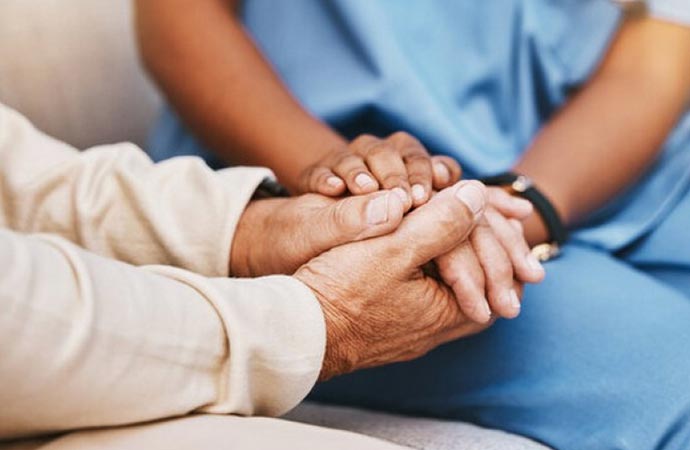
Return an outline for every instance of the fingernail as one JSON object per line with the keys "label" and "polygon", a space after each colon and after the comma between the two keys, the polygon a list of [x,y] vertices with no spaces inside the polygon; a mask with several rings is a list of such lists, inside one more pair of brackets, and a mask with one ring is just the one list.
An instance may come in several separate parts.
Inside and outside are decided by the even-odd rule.
{"label": "fingernail", "polygon": [[425,190],[423,186],[419,184],[414,184],[411,189],[412,195],[415,200],[419,201],[423,200],[426,196],[426,194]]}
{"label": "fingernail", "polygon": [[365,188],[375,184],[374,180],[369,176],[367,174],[361,173],[356,176],[354,180],[357,185],[362,188]]}
{"label": "fingernail", "polygon": [[537,272],[544,272],[544,268],[543,266],[539,261],[532,253],[528,253],[526,260],[527,264],[532,271]]}
{"label": "fingernail", "polygon": [[366,213],[367,223],[370,225],[376,225],[384,223],[388,220],[388,203],[389,195],[390,194],[386,193],[375,198],[368,203]]}
{"label": "fingernail", "polygon": [[450,172],[446,165],[440,162],[433,163],[433,168],[434,174],[438,180],[442,183],[448,183],[450,180]]}
{"label": "fingernail", "polygon": [[486,301],[482,302],[482,309],[487,321],[489,321],[491,318],[492,313],[491,310],[488,305],[488,302],[485,300]]}
{"label": "fingernail", "polygon": [[484,191],[477,182],[465,182],[460,184],[460,185],[455,193],[456,198],[465,203],[472,212],[476,215],[480,213],[483,209],[486,201],[485,198]]}
{"label": "fingernail", "polygon": [[514,289],[511,289],[509,293],[509,302],[510,306],[516,310],[518,310],[521,308],[521,304],[518,296],[517,293]]}
{"label": "fingernail", "polygon": [[408,200],[408,195],[406,191],[404,189],[397,187],[392,190],[393,194],[397,195],[404,205],[407,204]]}
{"label": "fingernail", "polygon": [[326,182],[329,186],[334,187],[338,187],[342,186],[343,182],[339,177],[333,176],[331,176],[327,178]]}

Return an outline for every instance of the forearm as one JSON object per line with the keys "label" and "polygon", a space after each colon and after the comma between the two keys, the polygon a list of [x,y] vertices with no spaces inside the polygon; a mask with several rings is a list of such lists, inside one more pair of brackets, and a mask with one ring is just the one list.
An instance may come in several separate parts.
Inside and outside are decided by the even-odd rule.
{"label": "forearm", "polygon": [[568,224],[573,224],[626,188],[640,176],[659,153],[666,138],[688,103],[690,88],[690,63],[687,58],[671,59],[661,51],[656,37],[661,33],[677,47],[676,51],[690,53],[686,29],[648,20],[633,20],[624,25],[597,74],[542,130],[514,169],[518,172],[529,175],[547,195]]}
{"label": "forearm", "polygon": [[228,3],[236,3],[219,0],[179,0],[171,1],[141,0],[137,3],[137,24],[141,53],[147,66],[179,113],[208,146],[229,162],[271,167],[288,187],[295,188],[297,179],[301,171],[344,142],[338,134],[307,113],[289,93],[250,39]]}
{"label": "forearm", "polygon": [[59,238],[42,236],[28,237],[0,229],[0,263],[5,268],[0,275],[0,379],[0,439],[90,427],[119,425],[177,416],[198,410],[210,413],[280,415],[295,406],[312,387],[320,371],[325,342],[323,320],[319,305],[308,289],[290,277],[269,277],[252,280],[210,279],[169,267],[137,268],[90,254]]}
{"label": "forearm", "polygon": [[82,152],[43,134],[17,113],[0,105],[0,210],[0,226],[27,233],[54,233],[96,253],[137,265],[160,264],[177,266],[208,276],[227,276],[232,242],[236,226],[258,184],[272,173],[264,168],[240,168],[214,172],[197,159],[179,158],[156,165],[139,149],[130,143],[106,146]]}

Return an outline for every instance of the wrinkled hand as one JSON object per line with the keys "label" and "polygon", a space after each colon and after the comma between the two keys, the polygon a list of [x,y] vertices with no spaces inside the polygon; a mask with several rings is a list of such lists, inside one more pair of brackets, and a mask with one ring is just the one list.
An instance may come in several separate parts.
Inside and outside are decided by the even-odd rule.
{"label": "wrinkled hand", "polygon": [[531,253],[524,237],[521,222],[533,212],[531,202],[510,195],[500,188],[488,188],[489,203],[482,218],[467,240],[449,252],[435,260],[441,277],[452,289],[456,296],[463,312],[469,318],[479,323],[487,323],[494,317],[515,318],[520,313],[523,283],[539,283],[544,277],[545,273],[541,264]]}
{"label": "wrinkled hand", "polygon": [[486,205],[486,190],[479,182],[461,182],[440,192],[426,204],[410,213],[393,233],[363,242],[348,244],[333,249],[310,261],[298,269],[294,276],[311,288],[320,302],[325,315],[327,332],[327,348],[321,379],[363,368],[412,359],[422,355],[441,344],[482,330],[488,325],[474,323],[465,317],[451,289],[423,271],[423,266],[463,242],[483,215]]}
{"label": "wrinkled hand", "polygon": [[428,201],[432,194],[432,190],[440,190],[453,184],[460,178],[461,172],[459,164],[451,158],[444,156],[431,156],[418,140],[405,132],[398,132],[384,139],[368,135],[363,135],[354,140],[346,147],[338,148],[304,171],[299,184],[301,192],[314,192],[329,196],[338,196],[349,192],[356,195],[370,193],[380,189],[396,190],[405,204],[405,211],[413,206],[419,206]]}
{"label": "wrinkled hand", "polygon": [[239,277],[252,277],[273,274],[291,274],[303,264],[325,251],[342,244],[361,240],[391,232],[400,224],[403,214],[403,205],[398,196],[387,190],[371,194],[338,200],[314,194],[308,194],[300,197],[257,200],[250,202],[240,219],[236,228],[230,253],[230,274]]}

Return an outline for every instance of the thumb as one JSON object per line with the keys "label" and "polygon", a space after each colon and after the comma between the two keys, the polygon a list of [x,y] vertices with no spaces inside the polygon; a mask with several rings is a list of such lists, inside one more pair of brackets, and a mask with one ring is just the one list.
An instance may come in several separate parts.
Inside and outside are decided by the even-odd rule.
{"label": "thumb", "polygon": [[403,261],[415,268],[420,266],[449,251],[463,242],[474,228],[478,220],[482,216],[487,204],[487,193],[484,185],[476,181],[462,181],[441,191],[427,203],[408,215],[399,228],[390,238],[388,243],[396,254],[410,254]]}
{"label": "thumb", "polygon": [[380,191],[367,195],[353,196],[341,199],[318,211],[317,216],[313,218],[314,228],[310,230],[312,244],[320,251],[324,251],[340,245],[390,233],[398,227],[402,220],[405,208],[399,193],[393,191]]}

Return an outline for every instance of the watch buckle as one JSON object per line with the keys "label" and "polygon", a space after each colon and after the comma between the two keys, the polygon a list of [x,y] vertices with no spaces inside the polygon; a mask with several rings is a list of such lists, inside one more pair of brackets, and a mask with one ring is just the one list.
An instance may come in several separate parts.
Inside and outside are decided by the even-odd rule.
{"label": "watch buckle", "polygon": [[545,262],[554,258],[558,256],[561,251],[559,245],[553,242],[548,242],[537,245],[531,249],[532,255],[536,257],[540,262]]}

